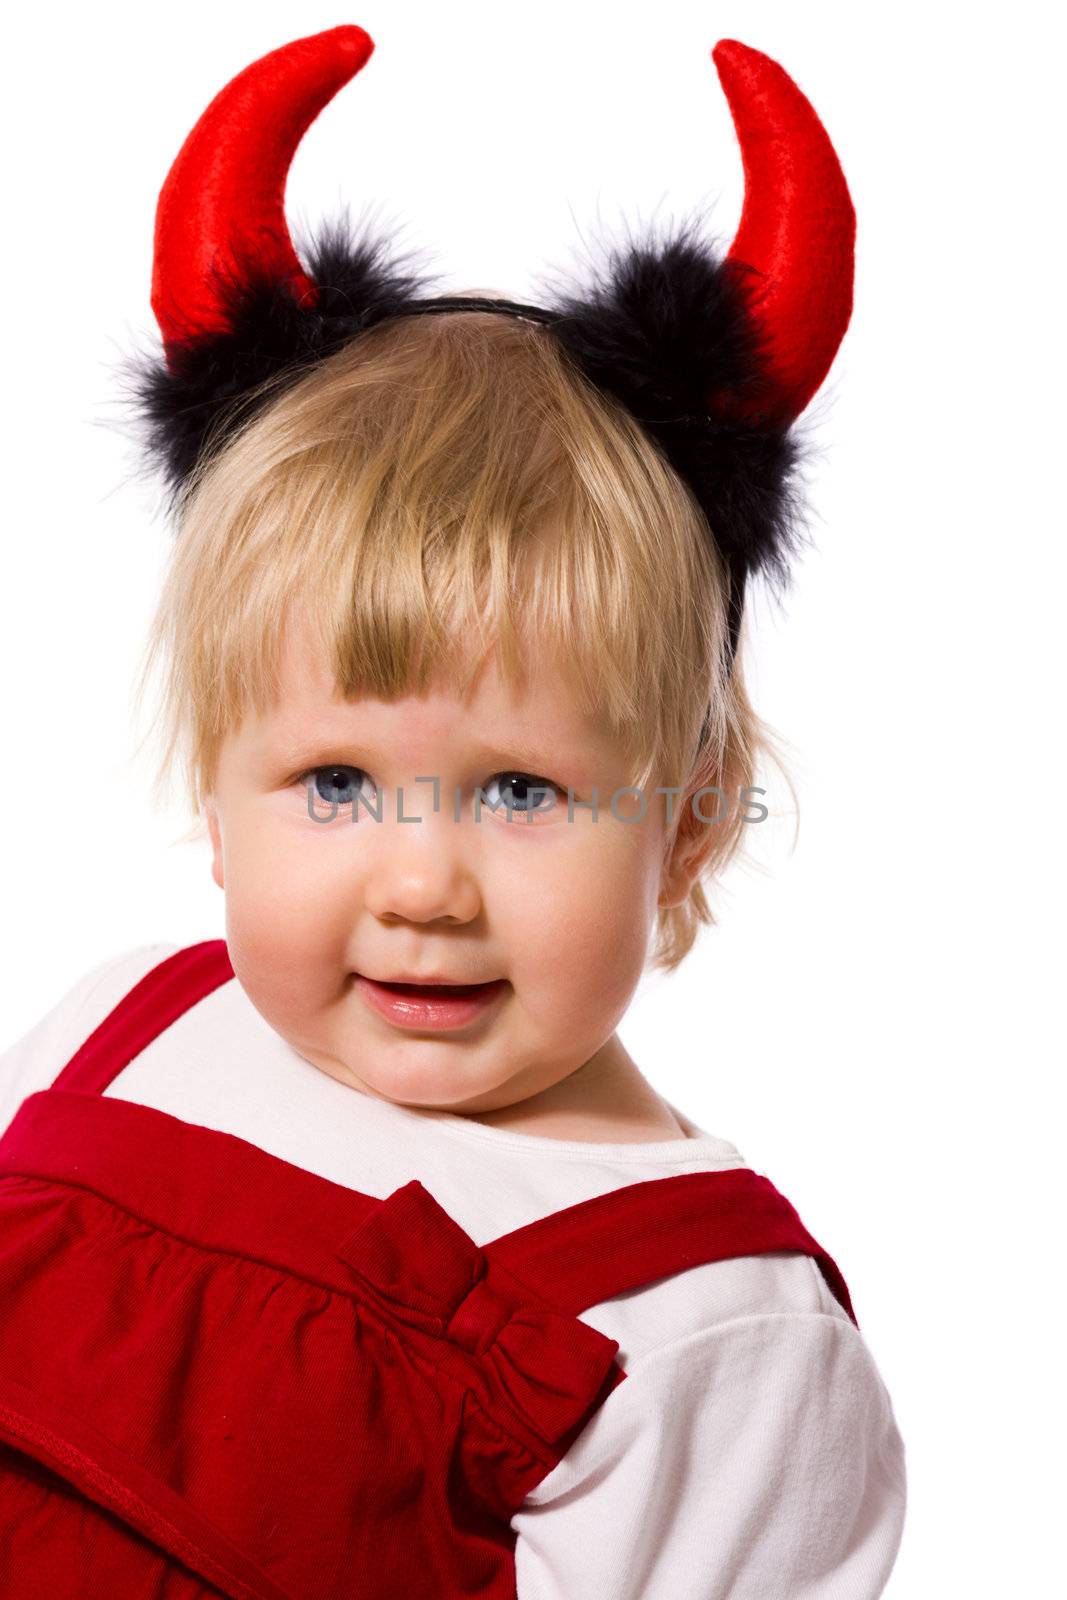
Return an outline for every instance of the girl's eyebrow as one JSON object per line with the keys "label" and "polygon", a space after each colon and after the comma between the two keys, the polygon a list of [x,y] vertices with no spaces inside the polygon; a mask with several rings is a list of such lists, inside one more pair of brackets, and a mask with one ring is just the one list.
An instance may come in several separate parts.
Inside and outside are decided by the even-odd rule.
{"label": "girl's eyebrow", "polygon": [[[542,745],[535,745],[519,736],[510,736],[498,742],[481,740],[471,749],[475,759],[502,764],[517,763],[536,772],[561,766],[577,766],[596,754],[596,744],[591,737],[585,744],[546,739]],[[289,744],[279,738],[276,747],[285,763],[294,767],[307,766],[322,758],[339,759],[342,751],[358,751],[366,759],[380,763],[384,753],[382,747],[372,739],[356,734],[325,734],[312,737],[305,735]]]}

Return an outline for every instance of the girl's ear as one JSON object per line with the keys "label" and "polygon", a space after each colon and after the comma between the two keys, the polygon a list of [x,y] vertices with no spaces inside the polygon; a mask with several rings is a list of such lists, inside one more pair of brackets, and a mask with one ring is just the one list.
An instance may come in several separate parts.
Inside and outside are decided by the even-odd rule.
{"label": "girl's ear", "polygon": [[[682,811],[678,818],[673,841],[667,854],[662,871],[658,906],[662,909],[674,907],[684,903],[696,878],[707,863],[716,842],[711,820],[702,820],[691,802],[691,795],[686,793]],[[713,803],[702,797],[699,802],[701,808]]]}
{"label": "girl's ear", "polygon": [[224,888],[222,842],[216,802],[213,796],[206,799],[204,809],[210,837],[213,857],[211,871],[214,880],[220,889]]}

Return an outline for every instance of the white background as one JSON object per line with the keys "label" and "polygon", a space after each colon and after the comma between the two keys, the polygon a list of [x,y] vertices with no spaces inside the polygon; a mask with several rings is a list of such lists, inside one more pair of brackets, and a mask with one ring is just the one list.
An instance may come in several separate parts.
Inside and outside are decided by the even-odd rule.
{"label": "white background", "polygon": [[378,46],[368,66],[311,127],[292,167],[287,203],[294,223],[375,201],[444,272],[441,291],[473,287],[531,299],[538,270],[566,266],[606,231],[711,205],[718,232],[732,238],[741,206],[741,168],[729,113],[708,53],[719,37],[736,37],[778,58],[812,101],[840,153],[858,213],[856,301],[851,329],[813,410],[821,454],[810,479],[813,539],[784,608],[753,606],[749,663],[757,707],[790,742],[801,813],[758,830],[757,865],[734,871],[720,900],[721,918],[675,977],[644,982],[621,1034],[659,1091],[769,1174],[842,1267],[908,1444],[909,1514],[890,1597],[1050,1595],[1063,1571],[1052,1529],[1062,1510],[1060,1147],[1063,664],[1052,652],[1062,620],[1062,42],[1038,8],[676,3],[670,6],[438,4],[370,0],[349,15],[330,5],[184,3],[180,8],[54,5],[7,24],[4,104],[6,573],[0,592],[3,704],[3,972],[0,1049],[17,1039],[92,965],[143,942],[220,937],[224,913],[205,846],[176,844],[186,819],[151,813],[128,700],[169,539],[152,483],[137,479],[113,377],[120,356],[156,337],[148,297],[155,196],[187,130],[220,86],[253,59],[292,38],[349,21],[366,26]]}

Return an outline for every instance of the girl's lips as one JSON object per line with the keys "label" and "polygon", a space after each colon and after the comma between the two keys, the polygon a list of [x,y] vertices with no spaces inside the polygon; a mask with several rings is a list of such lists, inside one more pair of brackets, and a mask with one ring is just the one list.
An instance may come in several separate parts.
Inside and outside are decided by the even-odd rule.
{"label": "girl's lips", "polygon": [[412,1029],[443,1031],[462,1027],[484,1013],[502,994],[508,981],[501,979],[477,985],[436,988],[429,986],[380,983],[357,973],[354,977],[357,988],[374,1011],[396,1025]]}

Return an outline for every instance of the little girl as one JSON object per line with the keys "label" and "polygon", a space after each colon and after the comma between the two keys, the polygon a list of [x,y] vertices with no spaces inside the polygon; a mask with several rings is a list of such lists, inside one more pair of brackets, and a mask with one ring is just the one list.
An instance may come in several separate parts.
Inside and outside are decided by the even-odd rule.
{"label": "little girl", "polygon": [[723,260],[690,233],[616,257],[609,281],[553,310],[473,297],[425,299],[370,240],[327,229],[299,261],[281,211],[286,171],[304,129],[373,48],[362,29],[343,26],[273,51],[221,91],[184,144],[159,199],[153,293],[165,358],[140,370],[138,394],[179,525],[147,659],[166,658],[164,773],[180,762],[225,900],[225,939],[144,945],[101,963],[0,1060],[0,1592],[9,1600],[230,1596],[234,1600],[757,1600],[871,1600],[883,1592],[902,1533],[903,1443],[838,1267],[767,1178],[655,1092],[616,1034],[646,964],[673,971],[712,915],[703,888],[740,850],[767,736],[745,695],[738,648],[745,576],[782,573],[795,525],[793,422],[823,379],[850,315],[853,213],[835,155],[811,107],[776,62],[732,40],[712,52],[742,143],[748,189],[740,233]]}

